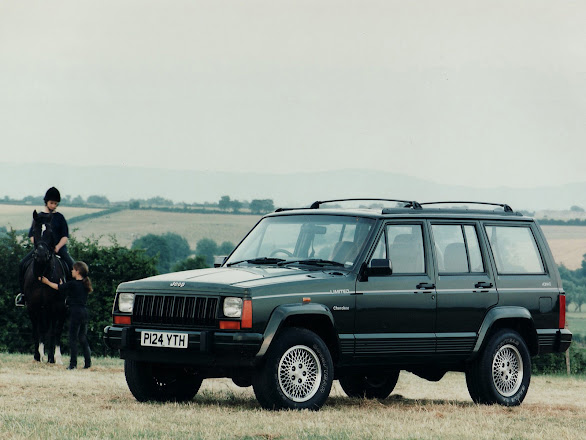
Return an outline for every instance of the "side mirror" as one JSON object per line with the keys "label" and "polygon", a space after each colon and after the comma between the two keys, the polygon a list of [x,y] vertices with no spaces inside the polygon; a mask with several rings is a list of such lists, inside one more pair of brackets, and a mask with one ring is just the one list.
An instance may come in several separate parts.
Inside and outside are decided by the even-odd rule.
{"label": "side mirror", "polygon": [[367,276],[388,276],[392,275],[392,262],[388,259],[372,259],[369,264],[367,268]]}
{"label": "side mirror", "polygon": [[229,257],[225,256],[215,256],[214,259],[214,268],[221,267],[227,259]]}

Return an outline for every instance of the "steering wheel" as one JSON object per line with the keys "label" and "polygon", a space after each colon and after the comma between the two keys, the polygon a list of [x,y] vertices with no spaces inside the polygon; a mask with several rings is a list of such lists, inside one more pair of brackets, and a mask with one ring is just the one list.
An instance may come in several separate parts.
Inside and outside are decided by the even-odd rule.
{"label": "steering wheel", "polygon": [[272,257],[279,253],[283,253],[290,257],[294,256],[292,255],[294,254],[285,249],[279,248],[277,248],[270,253],[269,257]]}

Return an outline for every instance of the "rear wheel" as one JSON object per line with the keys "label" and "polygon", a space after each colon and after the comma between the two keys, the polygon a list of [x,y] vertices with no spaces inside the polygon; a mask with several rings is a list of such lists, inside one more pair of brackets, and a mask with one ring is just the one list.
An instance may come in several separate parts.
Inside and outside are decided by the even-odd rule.
{"label": "rear wheel", "polygon": [[164,365],[130,360],[125,360],[125,375],[127,383],[131,392],[136,399],[141,402],[150,401],[157,401],[161,402],[172,401],[182,402],[191,400],[198,392],[202,382],[203,378],[191,370],[185,367]]}
{"label": "rear wheel", "polygon": [[478,403],[492,404],[496,403],[505,406],[516,406],[521,404],[527,393],[530,382],[531,372],[531,361],[528,349],[523,339],[517,332],[510,330],[501,330],[494,334],[478,358],[465,373],[469,392],[473,400]]}
{"label": "rear wheel", "polygon": [[283,331],[272,344],[268,351],[262,368],[253,378],[253,387],[257,399],[263,408],[270,409],[303,409],[318,410],[324,404],[328,397],[331,389],[333,378],[333,363],[328,349],[323,340],[314,333],[308,330],[299,328],[288,328]]}
{"label": "rear wheel", "polygon": [[354,397],[372,399],[385,399],[391,394],[397,383],[400,371],[396,370],[384,375],[348,375],[340,378],[339,381],[342,388],[349,397]]}

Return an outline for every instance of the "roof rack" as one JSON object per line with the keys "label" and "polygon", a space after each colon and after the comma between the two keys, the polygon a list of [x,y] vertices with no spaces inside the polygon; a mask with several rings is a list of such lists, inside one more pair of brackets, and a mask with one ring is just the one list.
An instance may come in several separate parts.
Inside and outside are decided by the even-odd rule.
{"label": "roof rack", "polygon": [[439,201],[437,202],[425,202],[420,204],[421,208],[423,205],[446,204],[473,204],[480,205],[499,206],[503,208],[505,212],[514,212],[512,208],[507,204],[503,204],[484,202],[462,201]]}
{"label": "roof rack", "polygon": [[318,209],[321,204],[337,202],[354,201],[383,201],[401,203],[405,203],[404,207],[407,207],[417,209],[421,209],[421,205],[416,201],[412,201],[392,199],[370,198],[351,198],[347,199],[339,199],[333,200],[315,201],[310,207],[310,209]]}

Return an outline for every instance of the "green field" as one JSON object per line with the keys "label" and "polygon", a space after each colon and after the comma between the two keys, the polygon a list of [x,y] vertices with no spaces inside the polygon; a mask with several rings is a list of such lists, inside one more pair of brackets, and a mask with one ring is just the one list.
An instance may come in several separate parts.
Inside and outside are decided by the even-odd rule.
{"label": "green field", "polygon": [[551,376],[534,376],[526,399],[520,407],[487,406],[474,404],[468,395],[464,375],[460,373],[449,373],[439,382],[429,382],[402,371],[395,392],[384,401],[347,398],[336,381],[331,395],[321,411],[264,411],[256,401],[251,387],[239,388],[227,379],[205,379],[199,393],[191,402],[182,404],[141,403],[136,401],[129,391],[124,378],[123,363],[119,359],[96,358],[90,370],[68,371],[62,366],[35,363],[29,355],[0,354],[0,438],[21,439],[135,439],[304,439],[503,439],[581,439],[586,429],[586,381],[583,377]]}
{"label": "green field", "polygon": [[[566,316],[567,326],[572,332],[574,335],[578,334],[585,338],[586,338],[586,312],[578,313],[580,312],[568,312]],[[570,303],[570,311],[574,308]]]}

